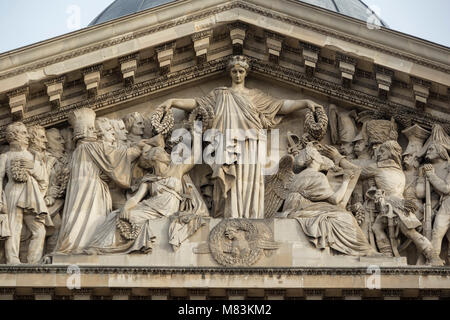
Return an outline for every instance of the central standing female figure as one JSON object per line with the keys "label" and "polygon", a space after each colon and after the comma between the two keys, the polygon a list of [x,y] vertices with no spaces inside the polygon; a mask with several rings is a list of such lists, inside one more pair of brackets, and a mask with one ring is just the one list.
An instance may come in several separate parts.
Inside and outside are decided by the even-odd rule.
{"label": "central standing female figure", "polygon": [[309,100],[279,100],[271,97],[259,90],[245,88],[245,81],[249,68],[248,60],[243,56],[235,56],[229,61],[228,66],[232,81],[232,87],[220,87],[215,89],[207,96],[194,99],[170,99],[161,105],[166,111],[173,107],[190,112],[199,107],[214,110],[214,120],[211,127],[225,139],[221,149],[225,154],[223,158],[226,161],[217,161],[220,157],[216,148],[216,161],[211,166],[213,171],[212,177],[214,181],[213,210],[213,217],[260,219],[264,219],[264,179],[263,170],[266,163],[266,135],[263,129],[271,129],[281,121],[283,116],[298,110],[309,108],[313,110],[317,107],[322,107]]}

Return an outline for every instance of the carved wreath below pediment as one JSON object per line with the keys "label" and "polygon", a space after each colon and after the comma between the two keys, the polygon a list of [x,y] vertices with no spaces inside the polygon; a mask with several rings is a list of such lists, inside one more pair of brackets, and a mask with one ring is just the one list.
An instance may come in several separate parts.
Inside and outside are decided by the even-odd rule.
{"label": "carved wreath below pediment", "polygon": [[279,244],[273,241],[273,234],[271,230],[262,223],[257,223],[250,220],[242,219],[225,219],[213,228],[209,236],[209,248],[213,257],[220,265],[237,267],[238,266],[250,266],[259,261],[263,254],[270,255],[274,250],[278,249]]}

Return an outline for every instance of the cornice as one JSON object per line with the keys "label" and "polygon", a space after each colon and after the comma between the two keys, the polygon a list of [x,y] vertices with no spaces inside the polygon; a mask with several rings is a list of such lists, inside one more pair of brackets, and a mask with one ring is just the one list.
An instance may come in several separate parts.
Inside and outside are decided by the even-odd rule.
{"label": "cornice", "polygon": [[159,24],[136,32],[130,33],[124,36],[98,43],[94,45],[88,46],[35,63],[22,67],[15,68],[0,75],[0,80],[48,66],[60,62],[98,50],[110,47],[151,34],[184,24],[189,22],[201,20],[215,14],[234,9],[243,9],[267,17],[293,25],[311,30],[328,36],[332,36],[345,41],[397,57],[446,73],[450,73],[450,66],[438,63],[407,53],[374,43],[370,43],[366,40],[355,37],[298,19],[281,14],[269,9],[264,8],[245,2],[241,0],[237,0],[226,4],[213,7],[194,14]]}
{"label": "cornice", "polygon": [[[232,268],[216,267],[165,267],[121,266],[79,266],[80,274],[120,274],[143,275],[203,275],[207,274],[212,275],[249,275],[272,276],[276,275],[293,276],[367,276],[371,274],[366,267],[299,267],[291,268],[287,267],[279,268],[247,267]],[[420,276],[437,276],[446,277],[450,276],[450,268],[442,267],[379,267],[379,274],[397,276],[405,275]],[[67,274],[67,266],[61,265],[22,265],[18,266],[0,266],[0,274]]]}
{"label": "cornice", "polygon": [[[262,61],[252,58],[252,72],[280,81],[284,82],[322,94],[332,99],[340,100],[366,110],[370,110],[382,117],[388,118],[393,117],[401,124],[406,127],[415,123],[429,130],[435,123],[441,124],[446,131],[450,133],[450,120],[436,117],[417,109],[390,101],[386,101],[379,98],[351,88],[344,88],[339,84],[314,77],[309,77],[304,73]],[[47,127],[67,120],[68,113],[75,109],[86,107],[98,110],[146,96],[161,90],[175,87],[184,83],[214,75],[225,71],[228,56],[199,65],[191,67],[127,87],[59,108],[45,113],[25,118],[23,122],[28,125],[40,124]],[[0,127],[0,139],[4,139],[5,125]]]}

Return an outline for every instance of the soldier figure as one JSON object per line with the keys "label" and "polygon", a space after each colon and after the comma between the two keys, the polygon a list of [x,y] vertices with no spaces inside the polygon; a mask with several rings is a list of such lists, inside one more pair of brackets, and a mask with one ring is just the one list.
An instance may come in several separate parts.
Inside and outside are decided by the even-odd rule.
{"label": "soldier figure", "polygon": [[441,247],[442,241],[448,230],[450,225],[450,174],[448,149],[450,148],[450,139],[439,125],[433,127],[432,135],[425,145],[422,151],[426,151],[425,158],[428,163],[423,166],[422,171],[427,181],[423,178],[420,179],[417,188],[417,193],[420,198],[426,198],[426,185],[428,181],[430,187],[440,199],[434,203],[426,204],[433,207],[434,211],[437,211],[434,221],[432,233],[432,242],[435,254],[439,255],[441,251]]}
{"label": "soldier figure", "polygon": [[[405,176],[401,167],[401,158],[402,150],[400,146],[396,141],[391,140],[383,143],[377,150],[377,163],[368,167],[363,169],[361,175],[366,178],[373,177],[376,183],[376,188],[385,193],[386,201],[389,206],[387,209],[380,200],[381,196],[372,195],[373,199],[379,206],[380,213],[378,215],[372,228],[376,238],[376,242],[380,252],[388,256],[398,255],[396,242],[392,230],[393,223],[398,225],[402,233],[414,242],[419,251],[423,253],[429,264],[436,265],[443,265],[442,261],[434,254],[432,246],[429,240],[427,239],[415,229],[422,225],[413,212],[417,209],[413,202],[403,198],[403,194],[405,187]],[[385,230],[388,225],[390,227],[389,238],[386,234]]]}

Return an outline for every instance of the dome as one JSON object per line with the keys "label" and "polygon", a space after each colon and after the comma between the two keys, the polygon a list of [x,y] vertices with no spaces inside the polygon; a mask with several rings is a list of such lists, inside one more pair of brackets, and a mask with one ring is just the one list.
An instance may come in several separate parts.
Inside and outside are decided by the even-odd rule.
{"label": "dome", "polygon": [[[145,10],[176,1],[177,0],[116,0],[90,23],[89,26],[96,25]],[[359,0],[297,0],[299,1],[313,5],[348,16],[361,20],[366,21],[371,17],[375,15],[384,27],[388,26],[365,4]]]}

